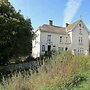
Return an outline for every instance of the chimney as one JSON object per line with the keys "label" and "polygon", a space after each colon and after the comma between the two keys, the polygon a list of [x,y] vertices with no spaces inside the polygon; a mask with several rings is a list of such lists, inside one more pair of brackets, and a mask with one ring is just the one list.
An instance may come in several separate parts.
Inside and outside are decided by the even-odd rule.
{"label": "chimney", "polygon": [[66,27],[68,27],[68,25],[70,24],[66,23]]}
{"label": "chimney", "polygon": [[51,25],[53,25],[53,21],[51,20],[49,20],[49,25],[53,26]]}

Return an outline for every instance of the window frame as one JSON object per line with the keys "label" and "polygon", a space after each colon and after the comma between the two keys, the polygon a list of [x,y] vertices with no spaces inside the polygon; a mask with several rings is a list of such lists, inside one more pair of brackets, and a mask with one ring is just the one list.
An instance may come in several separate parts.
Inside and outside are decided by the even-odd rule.
{"label": "window frame", "polygon": [[60,52],[64,51],[64,47],[58,47],[58,51]]}
{"label": "window frame", "polygon": [[66,44],[68,41],[68,37],[66,37]]}
{"label": "window frame", "polygon": [[48,35],[47,37],[47,41],[51,41],[51,35]]}
{"label": "window frame", "polygon": [[42,45],[42,52],[45,52],[45,45]]}
{"label": "window frame", "polygon": [[60,37],[60,43],[62,43],[62,41],[63,37],[61,35]]}
{"label": "window frame", "polygon": [[83,38],[81,37],[80,36],[78,40],[79,44],[83,44]]}
{"label": "window frame", "polygon": [[79,31],[79,34],[82,35],[82,29],[80,27]]}
{"label": "window frame", "polygon": [[81,25],[83,24],[79,23],[79,27],[83,26]]}

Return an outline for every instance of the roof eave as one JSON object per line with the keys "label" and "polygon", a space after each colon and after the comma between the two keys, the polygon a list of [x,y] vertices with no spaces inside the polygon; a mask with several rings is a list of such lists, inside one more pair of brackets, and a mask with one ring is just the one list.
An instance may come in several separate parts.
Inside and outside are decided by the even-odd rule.
{"label": "roof eave", "polygon": [[46,31],[42,31],[40,32],[44,32],[56,34],[67,35],[67,33],[63,34],[62,33],[50,32]]}

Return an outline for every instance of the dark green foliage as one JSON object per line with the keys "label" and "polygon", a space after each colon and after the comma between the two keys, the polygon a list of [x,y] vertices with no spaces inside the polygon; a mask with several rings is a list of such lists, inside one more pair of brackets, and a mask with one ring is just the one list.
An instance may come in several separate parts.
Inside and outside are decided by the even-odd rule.
{"label": "dark green foliage", "polygon": [[31,24],[31,20],[29,19],[24,19],[23,15],[20,14],[20,11],[16,12],[13,6],[6,0],[4,1],[5,0],[1,0],[4,2],[0,2],[0,65],[2,61],[2,65],[3,64],[7,62],[8,62],[9,59],[14,58],[18,58],[19,56],[23,56],[30,55],[32,47],[32,40],[33,34],[32,29],[33,29]]}
{"label": "dark green foliage", "polygon": [[51,50],[53,51],[45,51],[44,57],[46,58],[50,58],[57,53],[55,52],[57,51]]}

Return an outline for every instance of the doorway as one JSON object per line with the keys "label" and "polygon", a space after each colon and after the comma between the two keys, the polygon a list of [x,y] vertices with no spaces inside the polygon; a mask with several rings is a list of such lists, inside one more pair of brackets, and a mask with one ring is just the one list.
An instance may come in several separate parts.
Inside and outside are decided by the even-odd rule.
{"label": "doorway", "polygon": [[48,45],[48,51],[51,51],[51,45]]}
{"label": "doorway", "polygon": [[66,47],[65,50],[66,51],[69,49]]}

